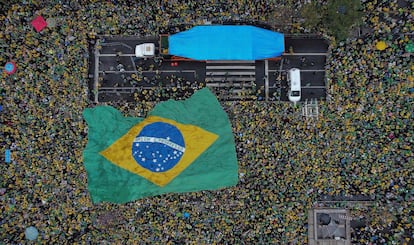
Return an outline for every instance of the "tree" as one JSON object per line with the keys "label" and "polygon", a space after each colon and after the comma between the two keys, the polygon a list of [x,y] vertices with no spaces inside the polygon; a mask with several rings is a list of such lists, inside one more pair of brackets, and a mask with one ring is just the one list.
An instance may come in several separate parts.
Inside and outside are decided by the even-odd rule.
{"label": "tree", "polygon": [[306,4],[302,7],[301,11],[301,15],[304,20],[304,26],[309,29],[313,29],[317,27],[321,24],[322,17],[321,12],[321,6],[317,5],[314,1],[310,3]]}
{"label": "tree", "polygon": [[320,4],[317,2],[313,1],[304,5],[301,10],[301,14],[304,19],[304,27],[311,29],[321,27],[326,28],[330,34],[334,36],[338,40],[342,40],[348,37],[350,30],[353,26],[361,23],[362,14],[361,10],[362,8],[360,0],[328,0],[325,5]]}
{"label": "tree", "polygon": [[327,5],[326,12],[323,19],[323,23],[332,35],[336,37],[339,40],[343,40],[348,37],[350,30],[353,26],[361,23],[362,15],[361,9],[362,9],[360,0],[329,0]]}

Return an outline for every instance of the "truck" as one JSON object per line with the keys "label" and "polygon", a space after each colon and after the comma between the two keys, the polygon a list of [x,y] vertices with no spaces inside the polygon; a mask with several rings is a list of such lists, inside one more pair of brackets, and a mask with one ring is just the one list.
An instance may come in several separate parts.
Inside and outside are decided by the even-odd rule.
{"label": "truck", "polygon": [[135,56],[138,58],[150,58],[155,56],[155,44],[153,43],[144,43],[142,44],[136,45],[135,50]]}

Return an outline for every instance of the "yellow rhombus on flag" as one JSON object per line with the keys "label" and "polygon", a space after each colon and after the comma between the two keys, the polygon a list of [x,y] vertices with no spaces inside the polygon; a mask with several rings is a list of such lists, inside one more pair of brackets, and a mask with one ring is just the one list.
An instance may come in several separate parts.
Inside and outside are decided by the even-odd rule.
{"label": "yellow rhombus on flag", "polygon": [[[139,175],[159,186],[164,186],[172,180],[185,169],[219,137],[215,134],[211,133],[196,126],[178,123],[172,120],[154,116],[150,116],[132,128],[124,135],[106,149],[99,153],[112,163],[135,174]],[[162,131],[163,125],[167,126],[165,131],[164,138],[145,135],[139,137],[140,133],[148,126],[152,125],[157,122],[157,127],[152,128],[158,131]],[[168,160],[179,160],[167,171],[162,171],[163,164],[162,160],[167,158],[168,150],[180,153],[174,158],[170,156],[164,163]],[[172,134],[170,129],[175,127],[178,131],[172,130],[172,133],[176,132],[181,134],[184,141],[184,145],[178,145],[167,138],[169,133]],[[134,154],[130,154],[134,144],[138,144],[137,149],[140,143],[148,153],[145,160],[143,152],[141,157],[134,158]],[[164,149],[165,154],[165,158],[159,156]],[[145,168],[145,161],[151,161]],[[151,165],[153,165],[153,171],[149,170]],[[148,133],[152,133],[149,128]],[[148,144],[143,146],[146,142]],[[153,161],[159,161],[158,163]]]}

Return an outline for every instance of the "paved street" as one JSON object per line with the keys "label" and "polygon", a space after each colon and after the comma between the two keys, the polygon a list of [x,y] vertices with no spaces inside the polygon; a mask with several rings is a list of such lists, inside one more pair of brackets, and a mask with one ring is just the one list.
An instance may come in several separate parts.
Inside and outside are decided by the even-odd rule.
{"label": "paved street", "polygon": [[269,99],[274,100],[288,101],[287,95],[288,91],[287,71],[292,68],[296,68],[300,69],[302,90],[301,93],[301,101],[304,101],[313,99],[324,100],[326,96],[325,68],[326,62],[326,54],[328,49],[328,45],[326,41],[317,37],[313,38],[301,37],[291,37],[287,36],[285,39],[285,44],[286,52],[280,61],[272,65],[269,69]]}
{"label": "paved street", "polygon": [[155,44],[157,53],[159,53],[159,38],[150,38],[144,39],[132,36],[130,37],[101,37],[90,47],[90,81],[91,99],[96,102],[103,102],[113,100],[133,101],[134,96],[139,97],[140,93],[154,93],[154,99],[160,99],[165,100],[169,98],[168,91],[173,90],[178,93],[182,90],[192,89],[202,86],[209,86],[223,100],[246,100],[250,99],[288,101],[287,95],[288,87],[286,76],[288,69],[297,68],[301,69],[302,91],[302,101],[313,99],[323,100],[326,96],[325,69],[327,46],[326,41],[318,37],[286,37],[285,42],[286,53],[280,59],[252,61],[206,61],[174,60],[159,57],[144,59],[135,57],[135,45],[150,42]]}

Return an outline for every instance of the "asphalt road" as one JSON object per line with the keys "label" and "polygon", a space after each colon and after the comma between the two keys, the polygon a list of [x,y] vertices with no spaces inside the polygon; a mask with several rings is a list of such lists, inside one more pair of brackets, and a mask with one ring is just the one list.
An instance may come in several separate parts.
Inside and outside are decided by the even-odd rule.
{"label": "asphalt road", "polygon": [[[140,93],[154,93],[154,100],[158,99],[165,100],[169,98],[168,92],[172,87],[176,88],[175,93],[180,94],[180,90],[191,90],[191,87],[197,85],[205,80],[205,64],[201,62],[178,61],[170,62],[160,60],[135,58],[135,46],[144,43],[151,42],[156,44],[156,50],[159,49],[158,39],[152,38],[144,39],[136,37],[102,37],[98,45],[97,53],[94,48],[90,49],[92,58],[90,62],[91,66],[89,70],[90,78],[91,97],[95,100],[93,91],[96,76],[99,84],[98,95],[98,101],[102,102],[114,100],[133,101],[135,96],[139,96]],[[162,95],[158,91],[163,91]]]}
{"label": "asphalt road", "polygon": [[[157,53],[159,49],[159,38],[119,37],[101,37],[97,45],[92,45],[90,49],[91,54],[89,74],[90,80],[91,99],[103,102],[113,100],[131,101],[145,90],[154,90],[154,99],[168,99],[168,91],[175,87],[176,93],[197,86],[206,85],[218,94],[221,99],[227,100],[242,99],[257,99],[264,100],[268,94],[270,100],[288,101],[287,95],[288,87],[286,76],[288,69],[297,68],[301,69],[302,91],[302,101],[313,98],[322,99],[326,98],[325,75],[326,54],[328,46],[326,41],[318,37],[309,38],[301,37],[291,37],[287,36],[285,40],[286,52],[279,60],[261,60],[253,62],[235,61],[222,62],[222,61],[211,62],[197,61],[171,61],[159,59],[145,59],[136,58],[134,54],[136,45],[148,42],[155,43]],[[98,98],[93,97],[96,84],[98,84]],[[265,92],[267,85],[269,93]]]}
{"label": "asphalt road", "polygon": [[285,48],[287,53],[291,52],[290,51],[290,47],[292,47],[294,53],[326,53],[328,49],[328,44],[325,40],[321,38],[316,36],[312,37],[298,36],[285,36]]}
{"label": "asphalt road", "polygon": [[298,37],[286,37],[285,41],[286,53],[283,55],[281,60],[275,63],[269,63],[269,99],[272,100],[288,101],[288,89],[287,74],[289,69],[294,68],[300,69],[301,81],[301,101],[311,100],[311,99],[324,100],[326,99],[326,82],[325,77],[326,55],[328,48],[328,43],[323,39],[316,37],[312,38]]}

